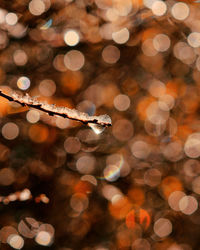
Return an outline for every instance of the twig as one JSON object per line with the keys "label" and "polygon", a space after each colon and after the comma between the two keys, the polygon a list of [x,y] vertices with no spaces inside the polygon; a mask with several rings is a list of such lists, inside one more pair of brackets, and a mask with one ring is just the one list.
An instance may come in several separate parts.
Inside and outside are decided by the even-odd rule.
{"label": "twig", "polygon": [[7,99],[7,100],[16,102],[23,106],[26,106],[37,109],[44,112],[48,113],[48,115],[52,116],[57,115],[55,116],[60,116],[64,118],[68,118],[69,119],[78,121],[90,126],[90,125],[95,124],[99,126],[106,127],[111,126],[112,124],[111,118],[106,114],[97,116],[89,116],[87,113],[81,112],[75,109],[70,109],[66,107],[57,107],[56,105],[52,104],[52,105],[41,102],[36,99],[31,97],[27,94],[25,96],[21,96],[16,93],[14,93],[11,95],[6,94],[1,91],[3,90],[0,90],[0,96]]}
{"label": "twig", "polygon": [[20,201],[24,201],[31,200],[33,197],[36,203],[42,202],[47,204],[48,202],[49,204],[49,199],[46,195],[42,193],[37,196],[34,198],[32,195],[30,190],[26,188],[24,190],[20,191],[16,191],[15,193],[11,193],[7,196],[0,196],[0,203],[2,203],[6,205],[10,203],[11,202]]}

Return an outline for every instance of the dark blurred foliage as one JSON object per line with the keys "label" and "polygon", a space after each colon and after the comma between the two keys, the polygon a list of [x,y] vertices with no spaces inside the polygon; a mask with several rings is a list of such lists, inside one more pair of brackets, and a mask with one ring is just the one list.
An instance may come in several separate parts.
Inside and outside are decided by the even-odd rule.
{"label": "dark blurred foliage", "polygon": [[57,117],[51,117],[44,113],[12,103],[0,97],[0,232],[1,249],[31,249],[84,250],[126,250],[130,249],[143,250],[184,250],[199,249],[200,217],[199,201],[200,189],[200,123],[199,119],[200,73],[200,5],[198,1],[112,0],[16,0],[8,1],[0,0],[0,88],[8,94],[13,90],[21,94],[27,93],[43,102],[74,108],[92,115],[106,114],[111,115],[113,126],[102,131],[92,129],[77,122]]}

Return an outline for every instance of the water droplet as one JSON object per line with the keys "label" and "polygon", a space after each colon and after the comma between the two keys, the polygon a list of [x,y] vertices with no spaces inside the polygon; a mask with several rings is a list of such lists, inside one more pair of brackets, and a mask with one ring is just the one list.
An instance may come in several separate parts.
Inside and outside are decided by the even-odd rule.
{"label": "water droplet", "polygon": [[92,128],[92,129],[96,134],[100,134],[104,131],[105,127],[103,127],[103,126],[98,124],[88,123],[88,126]]}

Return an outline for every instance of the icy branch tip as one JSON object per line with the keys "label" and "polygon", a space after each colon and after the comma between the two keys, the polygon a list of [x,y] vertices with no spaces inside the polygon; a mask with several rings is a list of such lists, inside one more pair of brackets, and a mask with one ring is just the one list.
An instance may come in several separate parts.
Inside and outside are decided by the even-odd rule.
{"label": "icy branch tip", "polygon": [[99,121],[99,123],[104,124],[108,125],[106,126],[111,126],[112,124],[112,122],[110,116],[106,114],[102,115],[97,116],[97,117]]}
{"label": "icy branch tip", "polygon": [[81,122],[90,126],[91,124],[98,125],[103,127],[107,127],[112,125],[111,117],[106,114],[97,116],[89,116],[87,113],[81,112],[75,109],[71,109],[66,107],[57,107],[57,106],[53,104],[49,104],[42,102],[39,101],[35,98],[30,97],[27,93],[25,96],[21,96],[14,92],[14,93],[10,95],[3,93],[1,89],[0,92],[0,96],[7,99],[7,100],[16,102],[23,106],[26,106],[37,109],[46,113],[51,116],[55,116],[53,115],[59,116],[73,120],[75,120]]}

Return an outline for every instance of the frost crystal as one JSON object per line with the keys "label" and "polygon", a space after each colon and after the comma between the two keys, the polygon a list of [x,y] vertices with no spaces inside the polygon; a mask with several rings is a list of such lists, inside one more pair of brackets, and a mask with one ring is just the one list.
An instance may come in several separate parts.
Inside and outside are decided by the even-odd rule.
{"label": "frost crystal", "polygon": [[47,113],[51,116],[55,115],[74,120],[79,121],[91,127],[96,134],[100,134],[104,129],[104,128],[112,125],[112,122],[110,117],[106,114],[98,116],[89,116],[87,113],[81,112],[75,109],[70,109],[66,107],[57,107],[57,106],[53,104],[49,104],[41,102],[36,99],[31,97],[27,94],[25,96],[21,96],[16,93],[13,93],[10,97],[10,95],[3,93],[0,89],[0,96],[1,96],[7,99],[7,100],[16,102],[22,105],[23,106],[28,106],[42,111]]}

